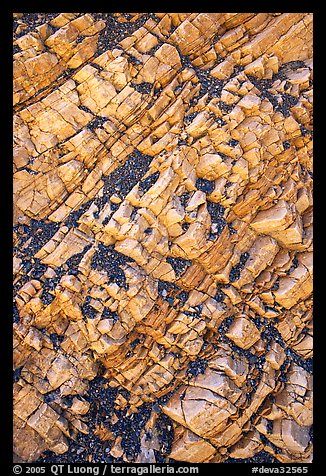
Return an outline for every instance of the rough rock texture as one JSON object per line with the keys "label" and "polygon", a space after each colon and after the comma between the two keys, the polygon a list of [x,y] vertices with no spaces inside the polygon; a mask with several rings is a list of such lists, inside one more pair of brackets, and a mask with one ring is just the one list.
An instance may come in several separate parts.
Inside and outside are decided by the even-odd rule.
{"label": "rough rock texture", "polygon": [[310,462],[312,451],[312,13],[131,13],[127,14],[19,13],[14,16],[14,451],[18,461],[47,461],[220,462],[258,457],[280,462]]}

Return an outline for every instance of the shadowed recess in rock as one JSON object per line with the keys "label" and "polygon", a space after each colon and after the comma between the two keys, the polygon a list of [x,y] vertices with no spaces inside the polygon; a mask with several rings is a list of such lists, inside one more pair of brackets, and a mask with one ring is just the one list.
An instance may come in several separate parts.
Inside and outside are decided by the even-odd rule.
{"label": "shadowed recess in rock", "polygon": [[313,108],[312,13],[15,13],[13,17],[14,187],[13,234],[13,360],[14,458],[15,462],[62,463],[261,463],[306,464],[313,460],[313,342],[312,305],[313,278]]}

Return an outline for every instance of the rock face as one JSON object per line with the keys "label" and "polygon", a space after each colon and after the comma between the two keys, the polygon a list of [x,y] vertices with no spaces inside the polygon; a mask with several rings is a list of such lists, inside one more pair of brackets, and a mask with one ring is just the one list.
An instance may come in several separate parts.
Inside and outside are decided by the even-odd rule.
{"label": "rock face", "polygon": [[258,454],[279,462],[310,462],[312,455],[312,13],[175,13],[53,14],[15,13],[14,18],[14,448],[16,461],[42,461],[217,462],[251,458]]}

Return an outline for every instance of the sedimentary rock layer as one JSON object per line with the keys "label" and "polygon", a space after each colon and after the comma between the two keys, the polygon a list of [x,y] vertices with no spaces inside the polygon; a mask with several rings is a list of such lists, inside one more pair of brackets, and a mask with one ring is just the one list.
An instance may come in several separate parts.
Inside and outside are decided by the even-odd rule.
{"label": "sedimentary rock layer", "polygon": [[312,15],[308,13],[79,13],[15,13],[14,18],[14,448],[16,461],[225,462],[259,457],[261,461],[310,462],[312,455]]}

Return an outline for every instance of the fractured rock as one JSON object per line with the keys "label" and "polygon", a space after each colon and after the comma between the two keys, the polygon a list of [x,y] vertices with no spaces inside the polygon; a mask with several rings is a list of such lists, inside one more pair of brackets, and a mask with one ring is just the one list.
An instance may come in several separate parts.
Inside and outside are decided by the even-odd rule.
{"label": "fractured rock", "polygon": [[233,461],[269,454],[276,463],[306,463],[312,460],[312,378],[313,328],[312,323],[313,253],[313,106],[312,13],[15,13],[13,42],[14,140],[13,286],[14,440],[15,461],[40,463],[68,461],[94,463],[111,458],[114,462],[139,463],[168,463],[170,459],[192,463]]}

